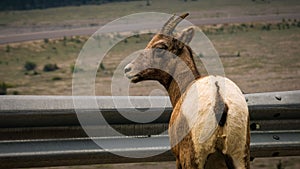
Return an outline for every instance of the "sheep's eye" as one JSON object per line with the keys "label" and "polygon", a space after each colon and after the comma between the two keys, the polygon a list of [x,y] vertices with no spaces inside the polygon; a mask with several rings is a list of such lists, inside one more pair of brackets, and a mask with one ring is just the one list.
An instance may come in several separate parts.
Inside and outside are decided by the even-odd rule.
{"label": "sheep's eye", "polygon": [[167,48],[169,47],[164,44],[157,44],[154,48],[155,53],[156,57],[162,57],[167,49],[169,49]]}
{"label": "sheep's eye", "polygon": [[169,48],[165,45],[163,44],[162,44],[161,45],[157,45],[156,48],[158,49],[165,50]]}

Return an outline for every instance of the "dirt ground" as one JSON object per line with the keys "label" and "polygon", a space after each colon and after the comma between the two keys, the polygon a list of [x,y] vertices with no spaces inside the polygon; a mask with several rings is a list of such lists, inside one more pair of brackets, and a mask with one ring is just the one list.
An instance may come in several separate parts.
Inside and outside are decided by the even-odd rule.
{"label": "dirt ground", "polygon": [[[171,162],[142,163],[119,164],[115,164],[95,165],[72,166],[56,167],[49,167],[49,169],[151,169],[155,168],[160,169],[174,169],[175,167],[175,161],[171,161]],[[299,169],[300,167],[300,157],[283,157],[281,158],[258,158],[251,162],[251,169]],[[44,168],[35,168],[38,169],[46,169]]]}

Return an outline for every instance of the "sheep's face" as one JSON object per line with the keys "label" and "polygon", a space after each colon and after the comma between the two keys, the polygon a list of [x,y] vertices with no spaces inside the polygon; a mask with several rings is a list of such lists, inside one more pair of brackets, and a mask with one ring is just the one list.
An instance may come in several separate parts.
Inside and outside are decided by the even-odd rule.
{"label": "sheep's face", "polygon": [[156,80],[165,85],[172,77],[176,68],[182,70],[182,67],[187,67],[187,65],[193,67],[194,63],[193,59],[191,55],[188,50],[187,44],[189,44],[192,39],[194,35],[194,29],[195,28],[191,27],[184,30],[176,36],[170,35],[170,36],[163,34],[156,34],[148,44],[147,46],[140,55],[125,67],[125,75],[132,81],[130,82],[136,83],[145,80]]}
{"label": "sheep's face", "polygon": [[156,34],[147,46],[139,56],[125,67],[125,75],[132,81],[130,82],[136,83],[145,80],[156,80],[161,82],[169,80],[173,73],[178,61],[178,57],[181,53],[184,46],[182,42],[173,37],[161,34]]}
{"label": "sheep's face", "polygon": [[177,37],[173,33],[175,28],[188,14],[188,12],[178,17],[174,15],[168,20],[162,28],[160,32],[154,36],[142,53],[134,60],[125,67],[125,75],[132,81],[130,82],[136,83],[145,80],[156,80],[163,84],[167,84],[173,76],[177,68],[181,70],[182,65],[186,66],[187,65],[192,65],[193,61],[190,52],[188,55],[185,52],[187,49],[186,43],[187,45],[191,40],[194,35],[194,29],[193,27],[183,30]]}

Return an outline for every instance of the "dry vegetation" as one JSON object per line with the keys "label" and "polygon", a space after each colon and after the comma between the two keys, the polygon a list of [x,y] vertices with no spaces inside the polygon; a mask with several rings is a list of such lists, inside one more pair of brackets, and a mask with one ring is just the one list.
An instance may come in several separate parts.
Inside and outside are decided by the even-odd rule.
{"label": "dry vegetation", "polygon": [[[235,81],[245,93],[293,90],[300,89],[300,61],[299,52],[300,38],[298,21],[285,21],[280,23],[264,24],[250,24],[218,25],[202,28],[219,53],[227,76]],[[7,85],[9,94],[50,95],[72,95],[72,75],[74,68],[74,64],[82,47],[86,41],[88,37],[78,37],[66,38],[65,38],[19,43],[0,46],[1,53],[0,70],[1,81]],[[116,45],[108,54],[103,61],[102,67],[98,71],[96,82],[96,95],[111,95],[111,79],[116,68],[124,58],[136,50],[143,49],[151,37],[151,35],[145,34],[142,36],[134,36]],[[153,89],[158,88],[163,90],[157,83],[151,82],[131,85],[130,90],[130,95],[149,95]],[[46,64],[56,64],[59,69],[52,71],[43,71]],[[37,66],[32,70],[26,70],[25,66],[26,62],[33,62]],[[207,74],[200,63],[200,68],[202,74]],[[286,25],[284,27],[278,28],[278,24]],[[270,26],[267,30],[266,25]],[[112,37],[117,36],[121,35],[112,35]],[[290,26],[287,28],[286,23]]]}

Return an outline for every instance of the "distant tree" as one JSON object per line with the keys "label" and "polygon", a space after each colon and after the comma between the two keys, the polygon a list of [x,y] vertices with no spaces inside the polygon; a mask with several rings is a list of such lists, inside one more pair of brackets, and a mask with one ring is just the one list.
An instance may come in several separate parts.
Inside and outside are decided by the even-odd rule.
{"label": "distant tree", "polygon": [[54,71],[60,68],[55,64],[47,64],[45,65],[44,66],[43,71],[46,72]]}
{"label": "distant tree", "polygon": [[24,66],[24,67],[27,71],[34,70],[36,67],[36,63],[30,61],[26,61],[26,62]]}

